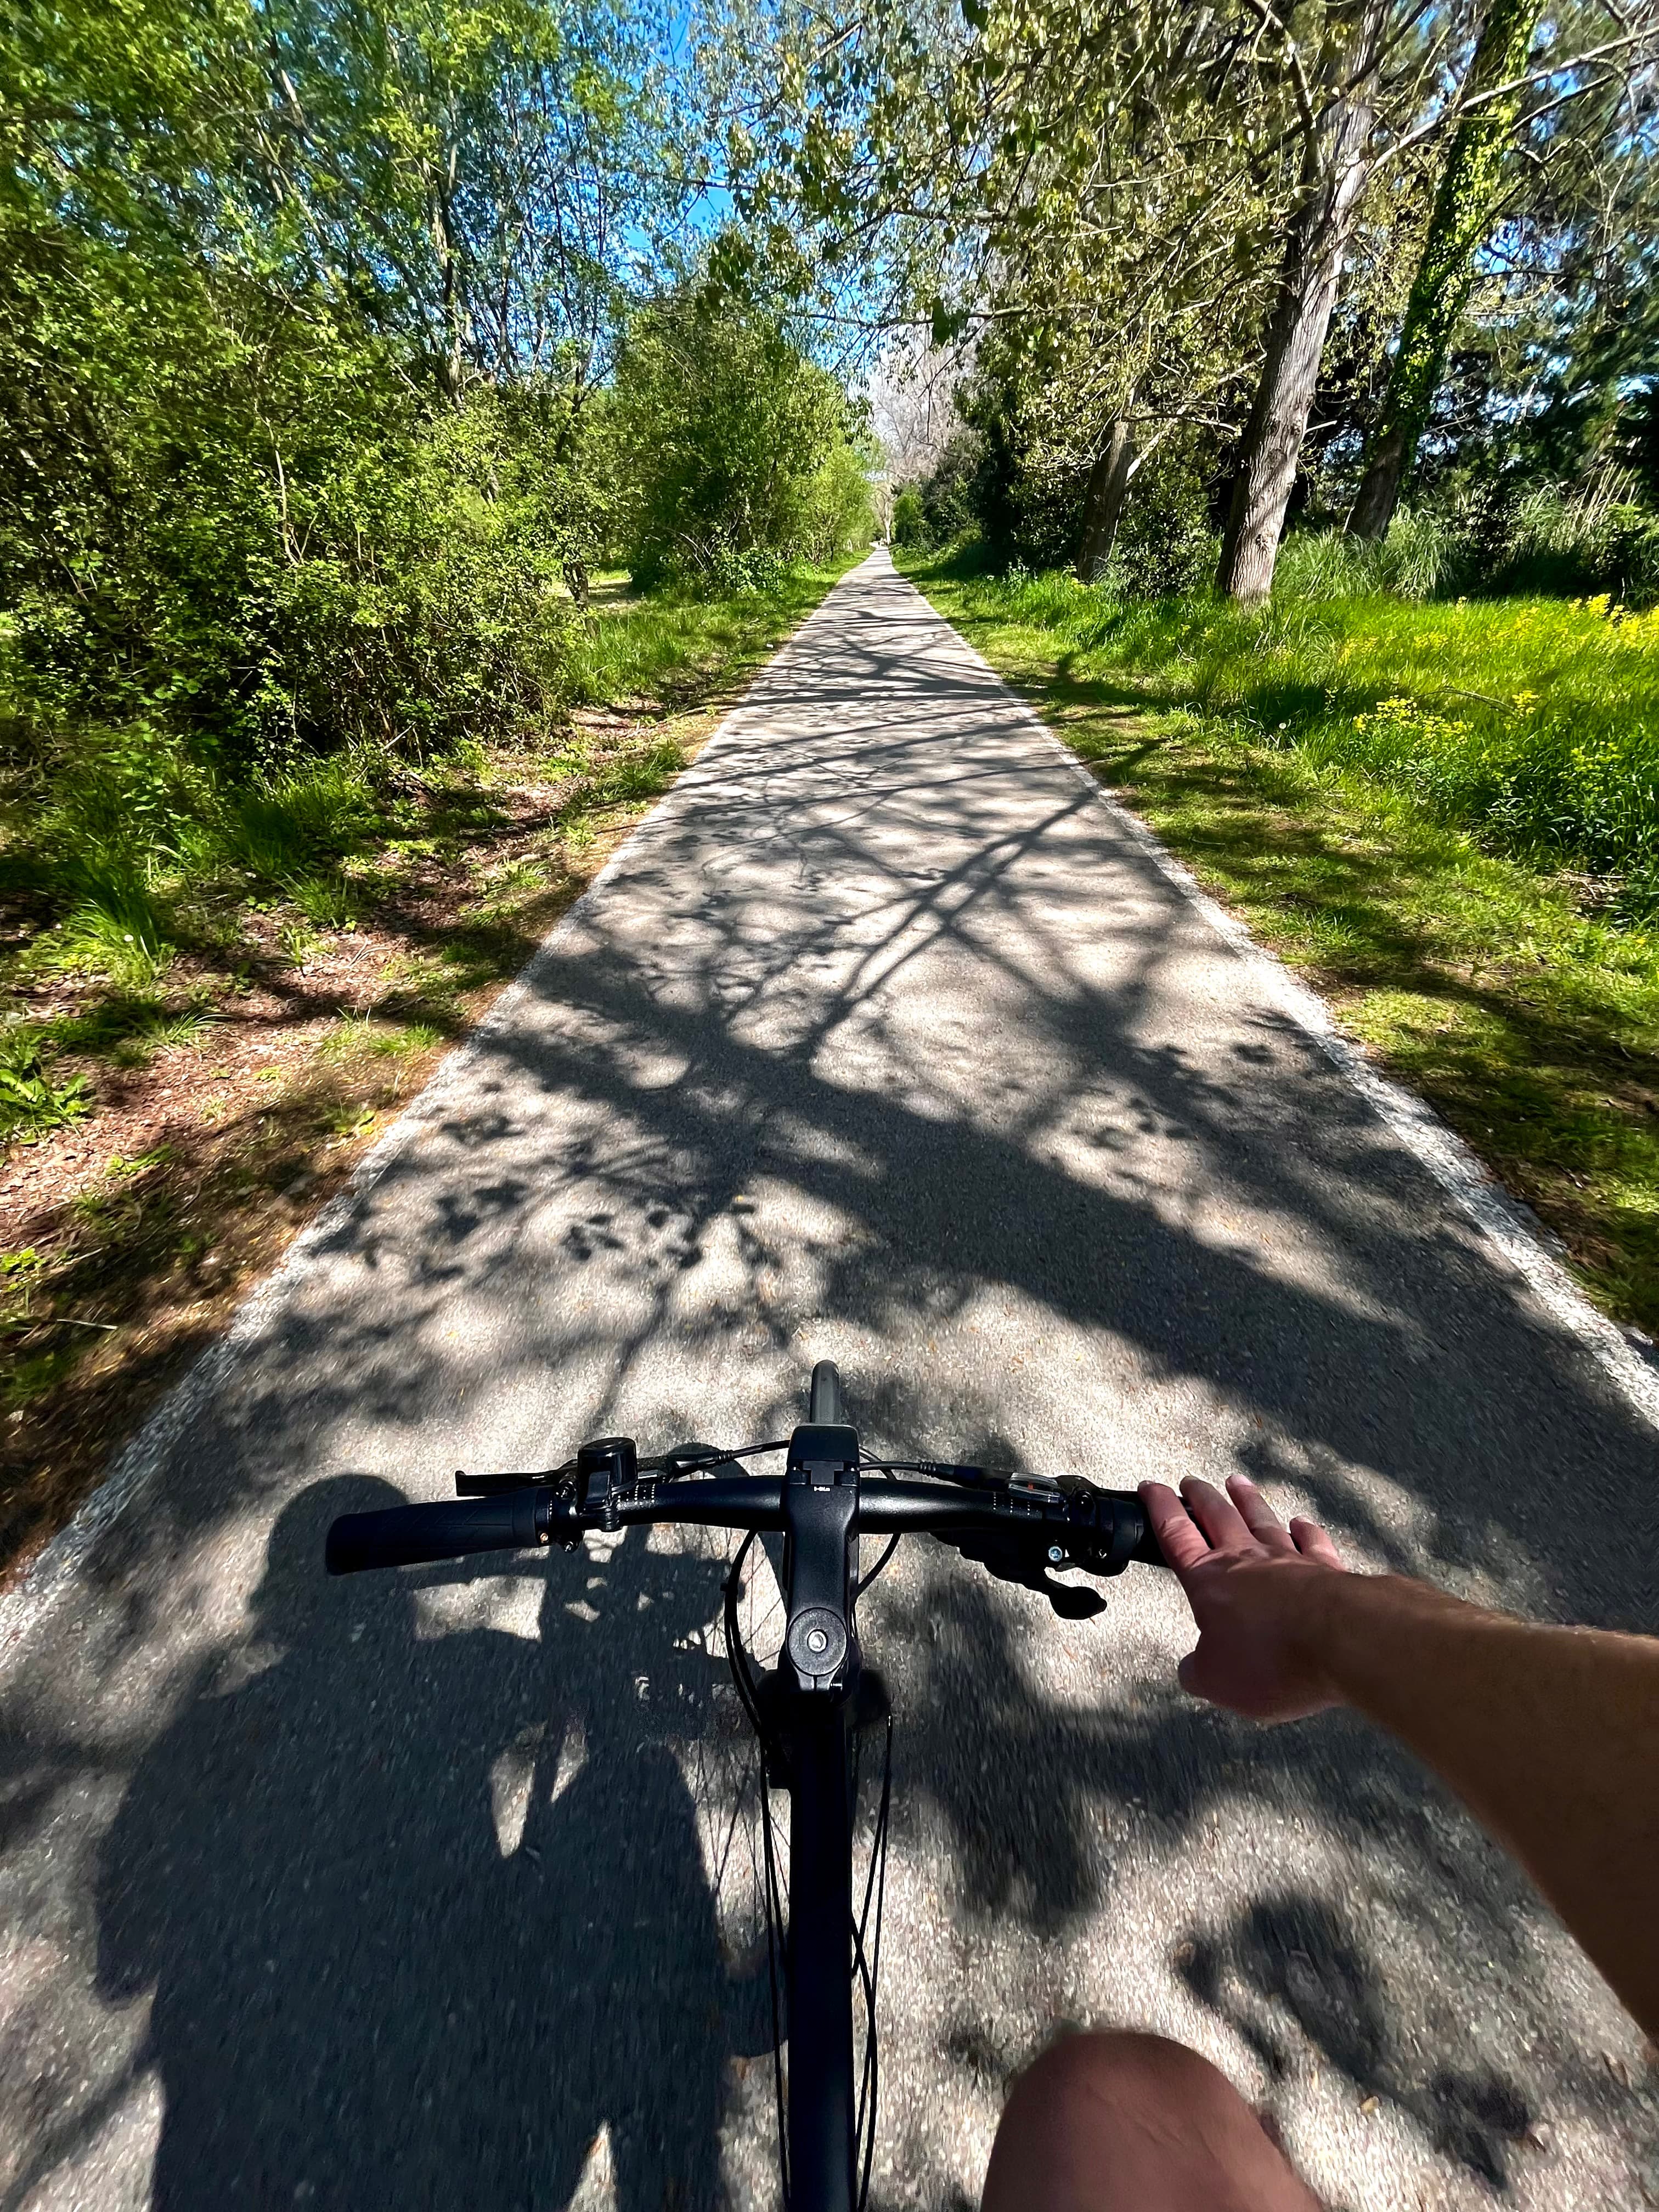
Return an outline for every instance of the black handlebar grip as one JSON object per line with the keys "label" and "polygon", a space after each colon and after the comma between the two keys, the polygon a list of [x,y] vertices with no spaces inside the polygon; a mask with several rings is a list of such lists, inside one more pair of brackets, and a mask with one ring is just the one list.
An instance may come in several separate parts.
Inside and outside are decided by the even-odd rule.
{"label": "black handlebar grip", "polygon": [[1127,1564],[1143,1564],[1163,1567],[1168,1565],[1138,1492],[1113,1493],[1114,1528],[1111,1550],[1114,1559]]}
{"label": "black handlebar grip", "polygon": [[1136,1563],[1167,1568],[1169,1563],[1164,1553],[1157,1536],[1142,1508],[1140,1534],[1130,1557]]}
{"label": "black handlebar grip", "polygon": [[547,1501],[545,1493],[526,1487],[512,1492],[407,1506],[339,1517],[329,1527],[325,1561],[330,1575],[341,1575],[368,1569],[438,1561],[488,1550],[530,1547],[538,1544],[538,1507]]}

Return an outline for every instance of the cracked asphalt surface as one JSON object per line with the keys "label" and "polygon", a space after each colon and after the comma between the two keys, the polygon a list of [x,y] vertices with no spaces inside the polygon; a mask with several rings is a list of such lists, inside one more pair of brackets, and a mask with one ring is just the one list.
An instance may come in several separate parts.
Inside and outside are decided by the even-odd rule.
{"label": "cracked asphalt surface", "polygon": [[[627,1538],[574,1559],[487,1560],[330,1583],[320,1547],[333,1513],[396,1496],[443,1496],[453,1467],[544,1465],[593,1432],[728,1443],[787,1431],[814,1358],[836,1358],[868,1443],[1133,1480],[1242,1468],[1329,1524],[1349,1553],[1545,1616],[1654,1629],[1653,1434],[1286,1015],[1268,969],[1224,944],[990,673],[878,553],[840,585],[559,932],[198,1384],[133,1498],[0,1665],[0,2207],[590,2208],[665,2212],[775,2201],[752,1768],[717,1648],[720,1559],[710,1540]],[[1333,2207],[1633,2207],[1659,2200],[1659,2097],[1642,2039],[1518,1875],[1403,1754],[1341,1717],[1262,1733],[1188,1704],[1173,1681],[1188,1624],[1167,1577],[1133,1571],[1083,1626],[917,1541],[866,1600],[863,1639],[891,1684],[898,1725],[882,1995],[884,2081],[873,2203],[945,2212],[975,2202],[1006,2076],[1063,2021],[1136,2024],[1186,2037],[1238,2081]]]}

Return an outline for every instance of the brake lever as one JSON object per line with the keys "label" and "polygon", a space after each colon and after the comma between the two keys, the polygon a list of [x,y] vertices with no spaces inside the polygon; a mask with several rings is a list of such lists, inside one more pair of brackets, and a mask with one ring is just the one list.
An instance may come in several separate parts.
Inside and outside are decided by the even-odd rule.
{"label": "brake lever", "polygon": [[492,1495],[526,1487],[556,1487],[568,1481],[574,1474],[576,1463],[574,1460],[553,1469],[525,1472],[471,1473],[459,1468],[454,1471],[453,1481],[457,1494],[464,1497]]}
{"label": "brake lever", "polygon": [[[605,1468],[600,1495],[613,1488],[628,1488],[638,1476],[665,1476],[675,1479],[737,1468],[738,1463],[719,1448],[702,1443],[691,1443],[676,1448],[654,1459],[638,1460],[630,1467]],[[528,1486],[553,1487],[571,1485],[573,1498],[578,1489],[589,1490],[592,1471],[580,1455],[548,1470],[474,1474],[457,1468],[453,1479],[458,1496],[487,1496]],[[627,1441],[605,1438],[599,1443],[608,1444]],[[578,1484],[578,1477],[588,1474],[589,1483]]]}
{"label": "brake lever", "polygon": [[673,1448],[656,1459],[641,1460],[638,1471],[642,1474],[660,1473],[672,1480],[712,1474],[726,1470],[741,1473],[740,1462],[732,1458],[727,1451],[704,1443],[692,1442]]}
{"label": "brake lever", "polygon": [[1049,1575],[1046,1560],[1032,1556],[1030,1537],[1018,1538],[997,1531],[939,1532],[939,1539],[958,1551],[965,1558],[984,1566],[996,1579],[1030,1589],[1046,1597],[1057,1617],[1074,1622],[1094,1618],[1105,1609],[1106,1601],[1097,1590],[1057,1582]]}

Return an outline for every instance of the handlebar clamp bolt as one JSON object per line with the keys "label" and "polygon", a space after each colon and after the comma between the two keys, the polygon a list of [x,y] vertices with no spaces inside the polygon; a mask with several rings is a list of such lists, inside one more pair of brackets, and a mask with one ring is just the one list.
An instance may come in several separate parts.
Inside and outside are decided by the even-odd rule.
{"label": "handlebar clamp bolt", "polygon": [[846,1626],[835,1612],[825,1607],[811,1607],[797,1616],[787,1632],[786,1645],[789,1659],[801,1675],[824,1682],[835,1674],[847,1656],[848,1643]]}

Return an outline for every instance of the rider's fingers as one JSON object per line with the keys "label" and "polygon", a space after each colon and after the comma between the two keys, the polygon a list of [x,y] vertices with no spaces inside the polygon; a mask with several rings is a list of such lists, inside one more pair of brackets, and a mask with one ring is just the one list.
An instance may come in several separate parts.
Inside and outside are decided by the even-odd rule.
{"label": "rider's fingers", "polygon": [[1284,1554],[1293,1553],[1297,1548],[1289,1530],[1282,1523],[1254,1482],[1242,1474],[1229,1477],[1226,1488],[1252,1536],[1268,1551]]}
{"label": "rider's fingers", "polygon": [[1250,1530],[1237,1508],[1224,1492],[1200,1478],[1189,1477],[1182,1484],[1182,1495],[1188,1510],[1214,1548],[1237,1553],[1252,1548]]}
{"label": "rider's fingers", "polygon": [[1345,1565],[1328,1532],[1318,1523],[1299,1516],[1292,1519],[1290,1524],[1290,1532],[1298,1553],[1320,1563],[1340,1570]]}
{"label": "rider's fingers", "polygon": [[1183,1573],[1209,1556],[1210,1546],[1174,1491],[1164,1484],[1151,1481],[1139,1485],[1139,1495],[1149,1521],[1168,1565],[1178,1574]]}

